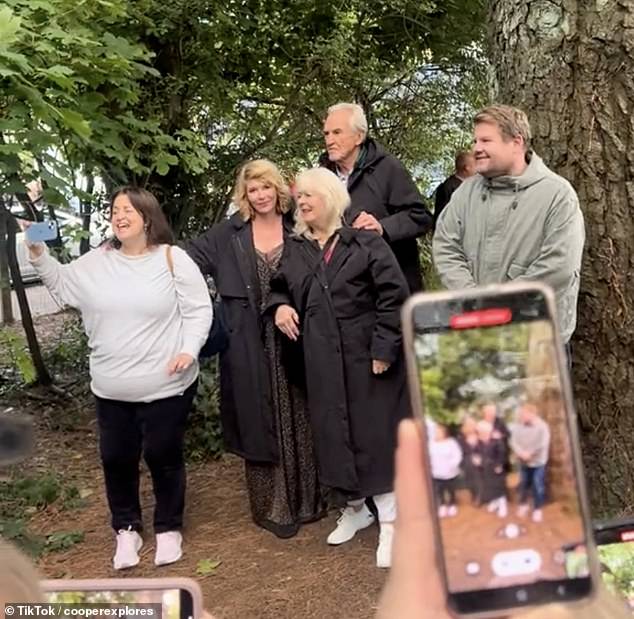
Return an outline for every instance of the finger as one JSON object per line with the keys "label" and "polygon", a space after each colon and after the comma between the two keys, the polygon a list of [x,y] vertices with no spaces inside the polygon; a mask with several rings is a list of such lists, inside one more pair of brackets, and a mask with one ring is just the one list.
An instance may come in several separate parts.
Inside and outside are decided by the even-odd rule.
{"label": "finger", "polygon": [[[421,608],[426,608],[429,616],[440,617],[449,617],[446,611],[444,595],[435,558],[433,529],[430,508],[430,499],[423,466],[423,444],[421,430],[413,419],[401,421],[398,433],[398,447],[396,453],[396,466],[395,489],[397,504],[392,570],[381,603],[381,611],[378,616],[382,619],[390,619],[395,616],[401,619],[412,619],[421,617]],[[393,609],[402,610],[397,616]]]}
{"label": "finger", "polygon": [[170,375],[170,376],[174,374],[176,370],[176,359],[172,359],[168,364],[168,375]]}
{"label": "finger", "polygon": [[296,311],[294,309],[293,312],[291,314],[291,318],[295,324],[299,325],[299,317]]}

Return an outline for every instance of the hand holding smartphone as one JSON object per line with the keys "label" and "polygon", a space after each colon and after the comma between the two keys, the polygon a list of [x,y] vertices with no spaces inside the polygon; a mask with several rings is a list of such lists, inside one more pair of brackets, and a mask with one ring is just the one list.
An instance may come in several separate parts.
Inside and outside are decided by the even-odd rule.
{"label": "hand holding smartphone", "polygon": [[[454,292],[415,295],[403,309],[403,329],[413,405],[425,420],[424,459],[437,557],[448,609],[455,615],[467,617],[498,617],[522,608],[553,602],[569,603],[589,598],[594,592],[598,572],[583,479],[566,362],[554,318],[554,300],[549,288],[528,282]],[[588,569],[571,577],[561,548],[570,544],[586,548]]]}

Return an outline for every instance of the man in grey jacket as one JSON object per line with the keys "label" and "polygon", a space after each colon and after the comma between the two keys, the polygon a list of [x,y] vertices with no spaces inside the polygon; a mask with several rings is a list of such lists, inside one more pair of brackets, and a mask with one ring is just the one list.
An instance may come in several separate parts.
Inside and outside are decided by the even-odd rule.
{"label": "man in grey jacket", "polygon": [[564,344],[568,342],[576,325],[576,310],[582,254],[585,240],[584,222],[576,193],[568,181],[551,171],[530,148],[530,127],[525,113],[519,109],[503,105],[494,105],[479,111],[474,120],[474,150],[477,174],[464,182],[455,192],[439,218],[433,242],[433,254],[436,267],[443,283],[449,289],[469,288],[478,285],[524,280],[538,280],[550,285],[555,293],[561,334]]}
{"label": "man in grey jacket", "polygon": [[510,446],[520,463],[520,483],[519,487],[520,503],[518,515],[524,517],[529,511],[528,497],[531,493],[533,500],[533,511],[532,518],[534,522],[542,522],[542,509],[545,502],[545,470],[549,459],[550,441],[550,430],[547,423],[539,416],[536,406],[527,402],[519,410],[519,422],[511,425],[511,431]]}

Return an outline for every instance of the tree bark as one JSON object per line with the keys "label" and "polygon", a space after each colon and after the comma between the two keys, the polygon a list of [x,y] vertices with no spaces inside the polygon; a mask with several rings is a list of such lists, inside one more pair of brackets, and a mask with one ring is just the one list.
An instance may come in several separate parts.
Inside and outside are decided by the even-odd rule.
{"label": "tree bark", "polygon": [[86,254],[90,249],[90,228],[94,195],[93,195],[95,180],[92,170],[85,169],[84,172],[86,176],[87,180],[86,194],[90,195],[90,198],[84,197],[80,202],[80,212],[82,219],[82,229],[84,234],[80,241],[80,255]]}
{"label": "tree bark", "polygon": [[45,386],[50,386],[53,382],[44,362],[41,352],[34,326],[26,293],[19,269],[16,252],[16,233],[18,226],[13,217],[8,218],[8,258],[9,266],[20,310],[22,323],[25,333],[29,349],[36,372],[38,384]]}
{"label": "tree bark", "polygon": [[489,47],[497,84],[499,101],[523,108],[531,120],[535,149],[551,168],[569,180],[578,192],[585,218],[587,238],[582,274],[577,330],[573,339],[573,380],[593,512],[597,517],[620,512],[634,506],[634,365],[632,361],[634,337],[634,203],[634,0],[491,0],[489,7]]}
{"label": "tree bark", "polygon": [[0,203],[0,303],[2,310],[2,324],[12,324],[14,320],[12,301],[10,277],[9,272],[7,246],[7,239],[8,231],[7,222],[10,215],[2,203]]}

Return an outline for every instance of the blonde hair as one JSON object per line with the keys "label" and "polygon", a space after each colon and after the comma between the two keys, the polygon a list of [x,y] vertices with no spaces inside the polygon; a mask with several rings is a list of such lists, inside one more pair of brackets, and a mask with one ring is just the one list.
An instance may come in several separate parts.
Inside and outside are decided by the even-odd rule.
{"label": "blonde hair", "polygon": [[368,124],[366,116],[363,109],[359,104],[342,102],[331,106],[328,109],[328,115],[338,111],[346,111],[350,112],[350,127],[353,131],[362,133],[364,140],[368,132]]}
{"label": "blonde hair", "polygon": [[[327,231],[329,237],[343,225],[343,213],[350,203],[350,196],[342,181],[332,172],[325,168],[317,167],[300,172],[296,180],[296,190],[298,194],[303,193],[311,194],[320,196],[324,201],[328,217]],[[298,207],[295,212],[295,225],[294,230],[296,234],[312,239],[314,238],[312,231],[303,219],[301,211]]]}
{"label": "blonde hair", "polygon": [[40,603],[45,601],[45,596],[40,586],[39,577],[32,563],[19,551],[14,547],[0,538],[0,563],[3,567],[0,571],[0,607],[4,613],[4,604],[12,602]]}
{"label": "blonde hair", "polygon": [[528,118],[525,112],[518,108],[501,104],[494,104],[479,111],[474,118],[474,126],[483,123],[488,123],[496,125],[500,131],[502,135],[508,139],[512,139],[519,136],[523,138],[525,150],[530,150],[531,130]]}
{"label": "blonde hair", "polygon": [[280,171],[276,165],[269,161],[264,159],[249,161],[241,168],[238,174],[233,195],[233,201],[236,206],[243,220],[247,221],[254,218],[256,214],[248,199],[247,192],[247,186],[248,182],[254,180],[270,184],[276,189],[277,197],[276,212],[282,214],[288,212],[291,207],[290,191],[288,186],[284,180]]}

